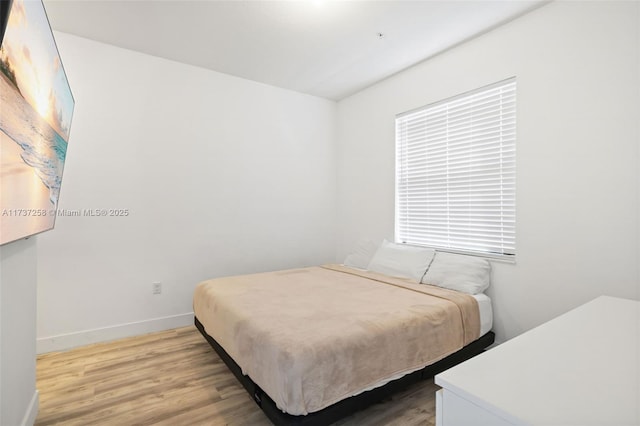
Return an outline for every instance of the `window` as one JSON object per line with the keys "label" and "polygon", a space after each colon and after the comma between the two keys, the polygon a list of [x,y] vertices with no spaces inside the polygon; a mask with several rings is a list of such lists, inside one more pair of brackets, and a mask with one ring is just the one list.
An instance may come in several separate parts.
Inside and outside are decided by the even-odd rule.
{"label": "window", "polygon": [[396,116],[396,242],[427,246],[457,252],[513,259],[515,255],[516,79],[513,78]]}

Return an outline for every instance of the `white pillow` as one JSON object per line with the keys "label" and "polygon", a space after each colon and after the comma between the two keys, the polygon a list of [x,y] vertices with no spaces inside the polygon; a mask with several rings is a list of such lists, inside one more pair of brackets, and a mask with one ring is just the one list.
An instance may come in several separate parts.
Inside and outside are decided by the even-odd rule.
{"label": "white pillow", "polygon": [[391,276],[409,278],[419,282],[430,264],[435,254],[434,249],[423,248],[392,243],[384,240],[380,247],[376,252],[368,266],[369,270],[382,273]]}
{"label": "white pillow", "polygon": [[427,272],[422,280],[422,283],[434,285],[470,294],[476,294],[481,293],[489,287],[491,267],[489,262],[485,259],[477,257],[460,255],[442,252],[437,252],[433,261]]}
{"label": "white pillow", "polygon": [[362,269],[367,269],[368,266],[378,247],[377,244],[370,240],[366,239],[362,239],[357,242],[353,252],[348,255],[345,259],[343,264],[346,266]]}

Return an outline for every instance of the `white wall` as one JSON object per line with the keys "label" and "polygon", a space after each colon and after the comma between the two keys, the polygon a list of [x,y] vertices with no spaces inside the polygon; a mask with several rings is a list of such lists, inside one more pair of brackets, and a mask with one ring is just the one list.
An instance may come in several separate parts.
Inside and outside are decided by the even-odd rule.
{"label": "white wall", "polygon": [[[212,277],[317,264],[335,260],[335,228],[336,194],[335,141],[336,103],[103,44],[62,33],[55,34],[76,102],[59,208],[64,210],[85,209],[129,209],[128,217],[58,217],[55,230],[42,235],[39,242],[38,348],[40,352],[192,323],[192,290],[198,282]],[[164,294],[154,296],[151,292],[153,281],[162,281]]]}
{"label": "white wall", "polygon": [[338,103],[338,258],[342,258],[359,238],[394,238],[394,118],[396,114],[516,75],[518,89],[517,166],[517,264],[494,263],[493,283],[489,293],[495,304],[495,329],[501,342],[601,294],[632,298],[640,298],[638,270],[638,195],[640,86],[638,22],[639,4],[635,2],[553,2],[493,31],[450,50]]}
{"label": "white wall", "polygon": [[38,409],[38,393],[36,389],[36,301],[37,275],[37,237],[32,237],[26,240],[20,240],[0,247],[0,425],[30,425],[34,423]]}

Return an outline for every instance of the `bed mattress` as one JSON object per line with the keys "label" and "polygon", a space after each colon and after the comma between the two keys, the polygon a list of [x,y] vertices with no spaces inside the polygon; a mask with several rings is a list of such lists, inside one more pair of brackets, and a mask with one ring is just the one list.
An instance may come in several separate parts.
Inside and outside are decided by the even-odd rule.
{"label": "bed mattress", "polygon": [[480,324],[480,336],[484,335],[492,329],[493,322],[493,318],[492,303],[490,297],[482,293],[471,296],[477,301],[479,310]]}
{"label": "bed mattress", "polygon": [[423,285],[375,273],[358,271],[338,265],[325,266],[215,279],[199,283],[194,294],[194,312],[208,334],[218,342],[250,378],[272,398],[281,411],[294,415],[303,415],[321,410],[341,400],[378,386],[440,360],[478,338],[481,330],[480,306],[486,304],[486,299],[428,285]]}

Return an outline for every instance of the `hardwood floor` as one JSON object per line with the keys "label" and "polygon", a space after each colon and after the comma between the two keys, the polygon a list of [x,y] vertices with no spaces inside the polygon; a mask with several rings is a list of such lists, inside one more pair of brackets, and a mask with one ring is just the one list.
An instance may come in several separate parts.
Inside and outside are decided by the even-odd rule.
{"label": "hardwood floor", "polygon": [[[37,358],[37,387],[40,393],[40,409],[35,425],[63,424],[68,425],[244,425],[271,425],[269,421],[195,327],[188,327],[100,344],[93,345],[65,352],[45,354]],[[435,391],[439,388],[430,380],[415,385],[387,400],[339,421],[335,425],[345,426],[366,425],[435,425]]]}

